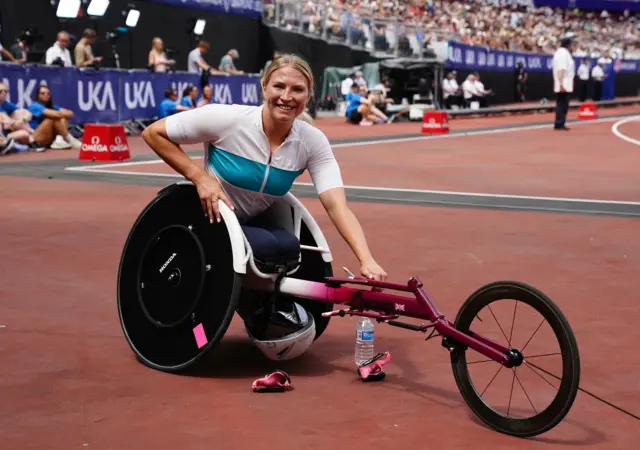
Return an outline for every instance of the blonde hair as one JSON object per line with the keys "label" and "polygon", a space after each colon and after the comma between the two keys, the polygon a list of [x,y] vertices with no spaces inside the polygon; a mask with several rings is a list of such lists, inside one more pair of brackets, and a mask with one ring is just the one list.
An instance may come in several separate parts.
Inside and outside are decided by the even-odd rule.
{"label": "blonde hair", "polygon": [[[312,71],[310,67],[306,61],[300,57],[294,54],[281,54],[276,58],[275,58],[262,75],[260,82],[263,90],[264,90],[274,72],[283,67],[292,67],[298,70],[306,79],[310,98],[313,94],[314,84],[314,79]],[[313,120],[307,112],[303,112],[296,118],[313,125]]]}

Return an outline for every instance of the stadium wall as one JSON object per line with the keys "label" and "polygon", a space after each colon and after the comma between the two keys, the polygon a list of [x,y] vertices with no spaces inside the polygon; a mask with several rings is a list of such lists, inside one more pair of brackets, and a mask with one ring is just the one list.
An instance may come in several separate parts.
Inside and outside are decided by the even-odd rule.
{"label": "stadium wall", "polygon": [[[260,20],[235,14],[225,14],[153,2],[139,1],[135,3],[141,14],[138,26],[114,40],[106,39],[107,34],[124,25],[125,17],[122,13],[130,5],[130,0],[112,0],[105,16],[96,20],[86,17],[65,21],[59,21],[49,0],[1,0],[0,5],[0,39],[5,47],[9,47],[20,33],[30,27],[37,27],[42,37],[35,45],[36,52],[31,61],[35,62],[44,57],[44,51],[55,41],[58,30],[65,29],[79,38],[84,28],[91,27],[98,32],[99,40],[94,47],[94,53],[105,57],[105,67],[115,67],[112,51],[112,45],[118,51],[122,68],[145,68],[152,39],[157,36],[163,39],[166,47],[176,51],[172,56],[177,62],[177,70],[186,70],[187,54],[194,48],[195,38],[190,32],[196,18],[201,18],[207,21],[203,38],[210,42],[211,47],[205,59],[211,64],[217,65],[221,57],[231,48],[237,48],[241,55],[237,66],[246,72],[255,73],[260,71],[275,49],[300,54],[310,63],[316,78],[316,95],[320,94],[323,70],[326,66],[349,67],[377,61],[375,57],[364,50],[360,50],[264,25]],[[513,103],[515,96],[515,79],[513,71],[479,70],[483,83],[495,91],[492,104]],[[553,99],[551,72],[529,71],[528,90],[528,100]],[[640,95],[640,76],[636,73],[616,73],[615,97]],[[457,67],[459,83],[470,72],[470,68]]]}

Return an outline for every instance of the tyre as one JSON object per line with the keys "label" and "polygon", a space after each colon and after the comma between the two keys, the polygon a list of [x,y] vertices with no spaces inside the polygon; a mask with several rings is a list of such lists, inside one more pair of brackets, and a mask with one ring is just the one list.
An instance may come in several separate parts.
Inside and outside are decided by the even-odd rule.
{"label": "tyre", "polygon": [[[560,423],[570,410],[578,392],[580,376],[579,350],[571,327],[559,308],[543,293],[532,287],[520,282],[502,281],[488,284],[475,291],[462,306],[455,320],[455,328],[467,335],[472,328],[476,333],[493,340],[504,337],[507,342],[503,346],[522,352],[521,364],[510,368],[488,359],[474,350],[462,345],[456,345],[450,355],[455,381],[466,404],[485,424],[502,433],[518,437],[531,437],[547,432]],[[543,317],[538,326],[536,321],[530,321],[529,327],[535,330],[522,348],[511,345],[519,305],[521,310],[533,310]],[[503,410],[489,404],[484,396],[501,371],[510,378],[501,385],[511,389],[506,414],[503,409],[506,398],[500,401]],[[526,347],[532,348],[531,343],[546,320],[548,325],[543,329],[549,329],[560,350],[554,353],[535,352],[527,353]],[[549,391],[549,404],[543,408],[537,406],[521,379],[526,375],[537,381]],[[494,311],[502,300],[515,300],[510,331],[500,324]],[[530,410],[531,416],[517,417],[511,414],[513,395],[520,388],[530,405],[521,410]],[[477,367],[489,368],[489,375],[496,370],[488,385],[473,382],[470,375],[470,366],[475,363],[485,363],[472,366],[474,371]],[[562,364],[562,369],[554,373],[539,366],[544,356],[547,361],[556,361]],[[492,323],[495,319],[500,331],[495,333],[495,337],[476,330],[480,327]],[[539,339],[540,343],[548,343],[551,339]],[[485,358],[479,361],[470,361],[475,357]],[[543,389],[539,388],[532,393],[542,393]],[[557,389],[554,395],[553,388]]]}

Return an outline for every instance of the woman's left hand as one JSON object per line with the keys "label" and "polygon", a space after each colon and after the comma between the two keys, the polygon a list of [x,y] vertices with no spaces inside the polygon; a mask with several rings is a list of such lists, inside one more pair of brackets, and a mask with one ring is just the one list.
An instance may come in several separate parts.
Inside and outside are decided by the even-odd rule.
{"label": "woman's left hand", "polygon": [[387,278],[387,274],[378,264],[375,260],[371,259],[362,262],[360,271],[362,275],[366,278],[381,281],[385,281]]}

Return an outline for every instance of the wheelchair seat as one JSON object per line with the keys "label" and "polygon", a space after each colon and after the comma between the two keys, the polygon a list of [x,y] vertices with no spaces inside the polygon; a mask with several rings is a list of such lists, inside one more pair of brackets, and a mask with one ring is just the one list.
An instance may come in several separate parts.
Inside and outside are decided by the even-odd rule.
{"label": "wheelchair seat", "polygon": [[299,264],[300,252],[301,252],[300,243],[296,236],[283,228],[263,227],[247,225],[243,225],[242,228],[253,253],[253,258],[257,267],[261,272],[269,274],[274,274],[282,272],[286,273],[297,268]]}

